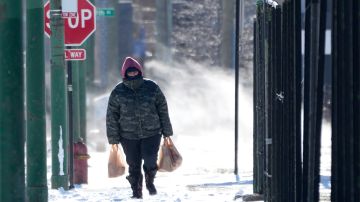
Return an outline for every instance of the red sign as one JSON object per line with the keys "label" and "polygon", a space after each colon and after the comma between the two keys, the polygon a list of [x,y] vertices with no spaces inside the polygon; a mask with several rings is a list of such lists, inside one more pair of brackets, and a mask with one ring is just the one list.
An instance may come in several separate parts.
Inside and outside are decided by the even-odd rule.
{"label": "red sign", "polygon": [[[95,31],[96,27],[96,8],[92,3],[87,0],[78,0],[78,13],[76,18],[64,18],[65,40],[65,46],[79,46]],[[44,6],[44,10],[45,14],[44,23],[45,24],[44,29],[46,35],[50,37],[51,33],[50,26],[50,3],[48,0]]]}
{"label": "red sign", "polygon": [[66,49],[64,50],[65,56],[65,60],[86,60],[86,53],[85,49]]}

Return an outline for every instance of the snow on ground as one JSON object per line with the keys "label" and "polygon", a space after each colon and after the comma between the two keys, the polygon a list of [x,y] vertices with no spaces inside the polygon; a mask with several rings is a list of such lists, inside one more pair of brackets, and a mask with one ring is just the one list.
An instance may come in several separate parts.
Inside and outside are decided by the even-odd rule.
{"label": "snow on ground", "polygon": [[[204,172],[198,174],[185,174],[180,167],[179,170],[169,173],[158,173],[155,181],[158,190],[158,194],[154,196],[150,196],[145,188],[143,200],[136,200],[139,201],[174,201],[178,202],[183,201],[233,201],[236,194],[241,190],[251,193],[251,178],[245,179],[241,179],[239,183],[233,174],[229,173]],[[126,174],[120,177],[111,179],[107,177],[107,153],[90,153],[91,157],[89,161],[89,181],[88,185],[76,185],[74,189],[67,191],[62,189],[56,190],[49,190],[49,201],[105,201],[135,201],[131,198],[131,190],[127,181],[125,178]]]}
{"label": "snow on ground", "polygon": [[[144,195],[143,201],[173,201],[177,202],[184,201],[233,201],[236,194],[252,194],[252,179],[251,172],[243,172],[237,177],[233,174],[232,159],[226,157],[227,147],[231,147],[227,141],[221,141],[218,147],[219,151],[213,147],[209,148],[205,145],[212,145],[216,142],[204,141],[202,137],[196,138],[190,136],[174,137],[174,142],[177,147],[183,156],[183,164],[179,169],[173,172],[158,172],[155,182],[159,194],[155,196],[149,196],[145,187],[143,191]],[[135,201],[131,199],[131,190],[127,180],[125,178],[126,174],[117,178],[107,178],[107,168],[108,152],[90,152],[89,167],[89,181],[87,185],[76,185],[74,190],[64,191],[63,189],[57,190],[49,190],[49,201],[94,201],[98,202],[103,201]],[[251,162],[243,162],[242,165],[251,164]],[[223,158],[219,157],[222,155],[226,156]],[[107,151],[110,151],[108,146]],[[48,177],[52,175],[49,173]]]}

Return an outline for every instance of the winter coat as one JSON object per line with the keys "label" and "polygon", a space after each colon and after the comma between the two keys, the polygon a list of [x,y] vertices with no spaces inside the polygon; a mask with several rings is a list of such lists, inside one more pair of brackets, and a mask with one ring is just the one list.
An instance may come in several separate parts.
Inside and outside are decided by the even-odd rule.
{"label": "winter coat", "polygon": [[106,118],[107,136],[110,144],[118,144],[121,140],[121,138],[132,139],[140,139],[150,137],[161,133],[165,136],[171,136],[173,133],[168,111],[167,103],[164,95],[156,83],[148,79],[141,78],[134,80],[126,80],[125,75],[126,69],[130,67],[135,67],[142,73],[142,68],[133,58],[127,57],[123,65],[122,72],[123,82],[119,83],[112,91],[109,98]]}

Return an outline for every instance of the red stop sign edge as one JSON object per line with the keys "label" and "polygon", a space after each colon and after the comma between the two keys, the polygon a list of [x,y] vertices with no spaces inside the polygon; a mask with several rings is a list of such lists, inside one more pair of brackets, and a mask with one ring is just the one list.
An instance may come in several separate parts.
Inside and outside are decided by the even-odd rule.
{"label": "red stop sign edge", "polygon": [[[96,28],[96,8],[90,1],[86,0],[87,2],[88,3],[93,7],[94,11],[93,15],[94,21],[94,27],[92,31],[79,43],[77,43],[69,44],[65,43],[66,40],[64,39],[65,47],[66,46],[80,46],[95,32]],[[45,30],[46,28],[47,30],[45,20],[47,16],[46,15],[45,8],[49,3],[50,5],[50,1],[47,1],[44,5],[44,31],[45,35],[50,38],[50,36]],[[65,38],[65,26],[64,28],[64,36]],[[66,18],[65,18],[64,21],[68,19]],[[49,24],[50,22],[50,17],[49,19]],[[51,34],[51,28],[50,30],[50,34]],[[49,9],[50,11],[50,6]]]}

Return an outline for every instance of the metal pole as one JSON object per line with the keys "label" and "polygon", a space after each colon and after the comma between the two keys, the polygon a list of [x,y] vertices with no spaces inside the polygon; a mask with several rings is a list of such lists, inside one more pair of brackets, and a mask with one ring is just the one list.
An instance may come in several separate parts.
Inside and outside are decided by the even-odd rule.
{"label": "metal pole", "polygon": [[[79,61],[77,66],[78,70],[77,89],[78,93],[76,93],[78,98],[77,104],[78,106],[77,112],[78,110],[78,129],[77,134],[74,139],[74,156],[73,154],[74,162],[74,183],[81,184],[88,183],[88,170],[87,163],[85,166],[84,163],[88,161],[79,159],[79,155],[87,154],[87,150],[86,145],[83,138],[86,138],[86,102],[85,71],[86,65],[85,61]],[[76,91],[75,84],[74,86],[74,91]],[[83,161],[83,164],[79,163]]]}
{"label": "metal pole", "polygon": [[25,201],[25,185],[24,162],[24,97],[23,68],[22,37],[23,33],[22,24],[22,1],[2,0],[0,2],[0,201]]}
{"label": "metal pole", "polygon": [[[117,24],[117,28],[116,32],[118,35],[118,60],[122,62],[125,58],[133,53],[133,43],[134,45],[133,35],[128,33],[130,32],[133,33],[134,27],[132,20],[133,13],[135,12],[133,7],[132,5],[132,1],[124,0],[119,0],[118,3],[116,13]],[[98,32],[97,30],[96,36],[98,36],[99,28],[97,25]],[[116,70],[120,73],[120,67]],[[88,55],[89,57],[90,59],[90,55]],[[99,20],[99,18],[96,19]]]}
{"label": "metal pole", "polygon": [[[303,175],[302,196],[303,200],[307,197],[308,193],[307,183],[304,182],[308,181],[304,177],[308,175],[308,158],[309,154],[308,153],[308,149],[304,149],[309,147],[309,138],[305,129],[310,127],[308,126],[309,122],[307,120],[306,122],[307,118],[304,114],[309,114],[308,109],[309,111],[309,102],[307,99],[310,97],[306,95],[310,92],[309,82],[305,82],[305,79],[304,80],[304,99],[303,103],[304,107],[303,118],[304,118],[303,123],[303,131],[304,129],[303,136]],[[305,42],[304,63],[304,68],[308,67],[310,64],[310,51],[305,51],[310,49],[310,32],[307,30],[310,30],[310,22],[311,12],[309,11],[310,7],[310,0],[304,0],[305,2],[305,9],[306,7],[305,14]],[[309,71],[304,71],[304,78],[307,78],[309,77]]]}
{"label": "metal pole", "polygon": [[93,34],[93,35],[89,37],[85,43],[86,55],[86,84],[89,89],[90,90],[94,90],[94,79],[95,81],[94,72],[95,72],[94,51],[95,38],[94,35],[96,34]]}
{"label": "metal pole", "polygon": [[87,122],[86,115],[86,71],[86,67],[85,65],[81,65],[81,66],[79,69],[79,120],[79,135],[77,140],[79,141],[86,142],[86,127],[87,125],[86,120]]}
{"label": "metal pole", "polygon": [[360,18],[359,11],[359,2],[355,0],[343,1],[333,0],[333,19],[332,42],[333,79],[332,84],[332,152],[331,201],[360,201],[360,195],[359,191],[360,183],[359,173],[360,169],[359,129],[360,121],[359,116],[360,90],[359,75],[360,77],[359,62],[359,53],[360,43],[359,22]]}
{"label": "metal pole", "polygon": [[42,0],[27,0],[27,37],[26,66],[26,94],[27,98],[26,107],[27,123],[26,127],[27,137],[27,150],[26,154],[27,160],[27,201],[48,201],[47,175],[46,152],[46,133],[45,90],[44,38],[44,22],[43,17],[44,9]]}
{"label": "metal pole", "polygon": [[294,156],[295,160],[295,182],[296,198],[293,202],[298,202],[302,201],[302,197],[301,193],[302,187],[302,169],[301,146],[302,145],[301,138],[301,112],[302,92],[301,94],[302,86],[301,81],[302,77],[301,44],[301,1],[293,0],[293,15],[294,15],[293,19],[294,25],[293,29],[294,37],[294,63],[295,73],[294,71],[295,77],[295,81],[294,85],[295,91],[294,95],[295,97],[295,103],[294,105],[295,109],[294,122],[295,129],[294,127],[295,143],[295,149],[294,147],[295,152]]}
{"label": "metal pole", "polygon": [[265,196],[267,193],[268,195],[270,190],[268,189],[270,186],[269,181],[266,174],[266,158],[265,135],[265,126],[266,122],[265,113],[265,69],[264,56],[265,58],[264,51],[264,34],[263,17],[264,13],[263,9],[263,5],[262,4],[258,7],[259,13],[259,34],[260,32],[259,39],[259,62],[260,60],[259,67],[259,120],[260,124],[259,126],[260,130],[258,134],[258,146],[259,152],[258,150],[259,158],[259,169],[264,185],[264,191],[266,191]]}
{"label": "metal pole", "polygon": [[[275,99],[273,99],[274,95],[275,95],[274,91],[275,86],[274,79],[275,70],[274,66],[275,60],[274,62],[274,57],[276,53],[274,48],[276,41],[275,35],[273,31],[276,25],[275,16],[275,12],[272,8],[268,8],[267,15],[267,23],[265,28],[267,33],[266,41],[267,41],[267,54],[266,58],[267,62],[266,70],[267,74],[267,83],[266,92],[268,96],[266,111],[267,109],[267,121],[266,144],[272,147],[270,152],[268,154],[268,158],[272,160],[268,164],[271,171],[272,187],[272,192],[277,193],[278,187],[275,183],[279,182],[279,176],[276,175],[276,167],[281,168],[276,164],[278,163],[276,150],[277,142],[275,142],[276,138],[280,134],[276,134],[272,131],[274,131],[276,122],[274,110],[275,110]],[[272,194],[274,200],[278,199],[279,195],[275,194]]]}
{"label": "metal pole", "polygon": [[[354,65],[353,64],[354,78],[353,76],[354,82],[354,137],[355,137],[354,141],[354,145],[355,151],[354,150],[355,160],[355,174],[356,178],[354,179],[355,183],[354,189],[356,190],[360,190],[360,138],[358,134],[360,134],[360,77],[360,57],[355,57],[360,55],[360,1],[353,1],[354,4],[352,8],[353,8],[354,19],[353,20],[354,36],[355,46],[353,55],[353,59]],[[360,192],[355,191],[356,195],[355,196],[355,201],[360,201]],[[357,12],[357,15],[354,14]]]}
{"label": "metal pole", "polygon": [[[236,19],[235,22],[238,22],[239,24],[234,26],[234,20],[235,15],[234,5],[235,1],[233,0],[229,0],[225,1],[221,1],[223,14],[222,15],[222,22],[221,31],[222,39],[220,49],[221,49],[220,54],[221,66],[229,69],[229,68],[233,69],[235,65],[234,63],[236,59],[235,51],[235,47],[234,38],[235,40],[234,32],[235,26],[240,26],[240,19]],[[235,0],[237,4],[241,3],[242,0],[237,1],[239,0]],[[242,36],[239,35],[235,36],[237,37],[237,38]]]}
{"label": "metal pole", "polygon": [[[101,93],[106,90],[108,86],[111,73],[110,69],[111,65],[111,59],[109,56],[111,52],[109,48],[111,44],[110,43],[110,23],[107,19],[103,17],[96,18],[97,26],[96,36],[95,38],[96,40],[95,45],[97,48],[96,62],[95,77],[97,88]],[[95,3],[98,8],[105,8],[110,6],[110,1],[96,0]],[[132,34],[132,30],[128,30],[127,34],[130,35]]]}
{"label": "metal pole", "polygon": [[264,165],[265,171],[266,186],[268,189],[268,199],[271,199],[273,191],[272,192],[273,182],[271,165],[272,163],[272,138],[269,132],[270,127],[269,116],[269,98],[270,100],[269,93],[269,53],[268,28],[268,6],[265,1],[263,4],[262,17],[261,24],[263,33],[262,37],[263,37],[263,78],[264,86],[263,84],[264,90],[264,128],[264,137],[263,141],[265,142],[265,167]]}
{"label": "metal pole", "polygon": [[255,141],[254,146],[256,146],[256,151],[255,156],[256,154],[255,162],[257,170],[256,175],[258,182],[255,188],[257,193],[263,194],[265,190],[267,195],[269,189],[265,189],[267,180],[265,178],[265,173],[264,175],[265,170],[264,166],[265,160],[265,148],[264,144],[265,142],[264,133],[265,135],[264,127],[265,123],[264,112],[264,55],[263,40],[264,42],[263,33],[262,19],[263,11],[263,0],[258,0],[257,5],[257,10],[256,31],[257,35],[256,36],[256,57],[257,55],[256,62],[256,90],[257,94],[256,99],[256,137]]}
{"label": "metal pole", "polygon": [[[72,77],[71,75],[72,82],[71,80],[72,88],[72,97],[70,98],[72,101],[72,114],[70,114],[72,117],[72,125],[73,137],[73,141],[74,143],[79,142],[81,142],[80,131],[80,120],[79,91],[79,69],[82,68],[80,64],[83,61],[72,61],[72,66],[71,71]],[[70,75],[70,71],[69,69],[69,73]]]}
{"label": "metal pole", "polygon": [[[94,53],[94,41],[95,43],[94,37],[95,33],[94,35],[90,36],[85,43],[86,55],[86,59],[83,71],[85,71],[84,80],[86,82],[84,87],[81,87],[81,91],[85,91],[85,96],[81,96],[81,110],[80,114],[81,118],[81,129],[80,127],[81,132],[81,136],[85,144],[87,141],[87,119],[88,113],[91,113],[92,108],[88,108],[90,112],[87,112],[87,107],[86,102],[87,96],[87,92],[93,90],[93,75],[88,72],[93,72],[95,68]],[[81,83],[83,82],[81,78]]]}
{"label": "metal pole", "polygon": [[240,0],[239,10],[240,8],[239,15],[239,32],[242,33],[243,33],[244,28],[245,16],[245,2],[244,0]]}
{"label": "metal pole", "polygon": [[242,0],[237,0],[236,3],[236,9],[235,14],[236,18],[235,23],[236,21],[235,32],[235,160],[234,171],[235,175],[238,175],[238,107],[239,91],[238,93],[239,87],[239,39],[240,35],[239,30],[239,20],[240,14],[239,16],[240,2]]}
{"label": "metal pole", "polygon": [[56,189],[62,187],[67,190],[69,186],[68,182],[69,178],[68,173],[68,131],[67,108],[67,99],[66,68],[64,52],[64,22],[61,16],[61,0],[50,0],[50,13],[51,37],[51,108],[52,148],[52,168],[51,185],[53,189]]}
{"label": "metal pole", "polygon": [[[88,56],[86,60],[90,60],[89,62],[83,61],[80,62],[79,70],[79,80],[78,78],[79,86],[79,135],[76,141],[81,141],[85,143],[87,134],[86,128],[87,124],[87,117],[86,109],[87,111],[86,98],[86,89],[87,91],[86,84],[86,71],[88,67],[92,65],[93,67],[93,58],[88,58]],[[85,48],[87,52],[93,52],[94,47],[89,45],[85,45]]]}
{"label": "metal pole", "polygon": [[268,156],[271,160],[269,165],[271,169],[271,188],[272,192],[271,194],[272,198],[271,199],[275,201],[280,201],[281,191],[280,184],[284,174],[279,160],[282,153],[280,152],[283,147],[278,147],[281,143],[282,133],[280,125],[282,122],[282,115],[281,111],[283,104],[279,99],[276,99],[276,94],[281,91],[279,83],[282,81],[280,75],[281,77],[281,61],[282,57],[281,52],[282,49],[279,43],[281,40],[281,34],[283,31],[281,28],[281,9],[269,9],[268,17],[269,17],[268,35],[269,47],[269,64],[268,68],[269,85],[268,93],[270,96],[268,103],[269,103],[268,111],[269,115],[268,114],[269,127],[268,132],[271,139],[271,145],[273,145],[271,152]]}
{"label": "metal pole", "polygon": [[[70,184],[69,188],[71,189],[74,188],[74,140],[73,117],[74,119],[73,112],[73,73],[72,68],[73,70],[73,65],[72,61],[68,61],[67,64],[67,70],[68,78],[67,76],[68,104],[68,112],[69,116],[68,119],[68,123],[69,131],[68,129],[69,137],[69,180]],[[67,48],[71,49],[71,46]]]}
{"label": "metal pole", "polygon": [[[272,50],[274,51],[273,56],[273,80],[274,90],[272,95],[274,102],[273,110],[274,114],[273,118],[274,123],[272,143],[275,145],[273,149],[273,153],[277,155],[281,159],[283,149],[282,144],[282,138],[284,135],[284,99],[284,69],[282,64],[284,56],[283,55],[284,51],[283,44],[286,43],[284,35],[286,34],[282,26],[283,21],[282,17],[283,9],[278,8],[274,11],[273,16],[274,23],[273,32],[274,47]],[[277,167],[273,167],[273,178],[279,178],[283,177],[282,179],[287,178],[283,175],[282,170],[278,159],[278,163],[272,163]]]}
{"label": "metal pole", "polygon": [[307,64],[305,67],[305,85],[307,85],[304,94],[304,172],[306,169],[306,175],[303,176],[304,192],[304,196],[303,201],[309,201],[310,202],[319,200],[320,163],[321,132],[322,118],[323,89],[324,77],[324,63],[325,31],[326,9],[326,1],[307,1],[307,12],[311,13],[307,17],[307,25],[306,30],[307,38],[306,43],[308,43],[305,50],[306,52]]}
{"label": "metal pole", "polygon": [[343,173],[344,173],[342,164],[344,164],[343,160],[343,155],[341,151],[342,147],[341,147],[343,140],[340,128],[342,128],[341,123],[341,104],[343,92],[338,83],[342,83],[340,78],[344,71],[338,71],[339,67],[343,66],[341,55],[343,47],[343,42],[342,37],[343,33],[341,32],[343,23],[340,16],[342,7],[341,5],[343,1],[333,0],[332,27],[332,65],[333,63],[332,72],[332,108],[331,106],[332,112],[332,155],[331,170],[332,174],[331,179],[331,201],[340,201],[345,198],[343,188],[344,184],[343,181],[344,177]]}
{"label": "metal pole", "polygon": [[171,39],[172,21],[172,0],[156,0],[156,20],[157,36],[156,55],[157,59],[159,59],[159,60],[167,63],[171,62],[172,58],[170,49],[171,43],[170,44]]}
{"label": "metal pole", "polygon": [[289,167],[289,155],[288,150],[290,146],[288,140],[288,136],[290,136],[288,129],[289,129],[289,107],[288,109],[290,99],[289,90],[289,54],[290,49],[289,46],[290,40],[288,23],[289,21],[287,14],[289,13],[288,8],[287,2],[284,2],[281,9],[281,35],[282,33],[281,40],[281,59],[280,88],[276,95],[276,99],[278,100],[279,104],[280,112],[279,116],[280,120],[278,130],[280,135],[278,145],[276,145],[278,152],[278,157],[277,159],[279,168],[277,172],[280,175],[278,176],[281,180],[275,185],[279,186],[278,193],[274,193],[274,196],[280,195],[273,201],[284,201],[287,193],[287,185],[288,187],[287,179],[291,180],[287,172]]}
{"label": "metal pole", "polygon": [[291,162],[292,158],[290,148],[293,147],[291,139],[292,136],[290,131],[291,115],[290,107],[292,98],[290,91],[293,78],[292,79],[290,64],[291,66],[290,60],[292,48],[291,47],[292,40],[291,39],[291,28],[289,25],[290,20],[289,17],[289,2],[284,2],[282,6],[282,19],[283,27],[282,25],[283,39],[283,51],[282,76],[283,74],[282,83],[283,100],[282,111],[282,129],[281,138],[282,142],[278,145],[281,152],[278,160],[281,167],[281,173],[283,173],[279,186],[281,187],[279,194],[281,194],[280,201],[286,201],[291,199],[286,198],[293,179],[289,174],[289,169],[291,169]]}
{"label": "metal pole", "polygon": [[253,65],[253,84],[254,82],[253,89],[253,141],[253,192],[256,193],[261,193],[262,191],[261,184],[260,184],[258,168],[259,166],[257,162],[258,162],[257,148],[258,128],[258,112],[257,108],[258,100],[258,51],[258,36],[257,17],[254,21],[254,30],[253,28],[254,37],[253,52],[254,50]]}
{"label": "metal pole", "polygon": [[[80,119],[81,124],[80,128],[81,136],[85,144],[87,140],[87,115],[86,98],[87,90],[92,91],[94,90],[94,78],[95,62],[94,58],[95,58],[94,48],[95,40],[95,34],[93,34],[86,40],[84,46],[86,50],[86,60],[82,63],[84,63],[84,66],[81,71],[85,71],[83,76],[80,80],[81,83],[80,92],[85,94],[86,95],[81,95],[80,100],[81,105],[80,103],[81,108],[80,115],[81,121]],[[94,4],[94,0],[89,1]],[[117,59],[120,60],[120,58]],[[84,85],[86,86],[81,86]]]}

